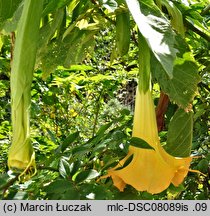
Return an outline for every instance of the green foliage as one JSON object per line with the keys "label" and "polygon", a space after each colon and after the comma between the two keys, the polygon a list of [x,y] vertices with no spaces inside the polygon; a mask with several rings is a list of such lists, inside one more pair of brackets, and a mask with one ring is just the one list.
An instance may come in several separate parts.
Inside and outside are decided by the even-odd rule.
{"label": "green foliage", "polygon": [[[118,7],[120,8],[116,10],[116,51],[119,56],[122,56],[128,53],[129,48],[130,44],[130,34],[131,36],[130,27],[130,16],[129,11],[124,8],[122,8]],[[123,35],[122,33],[123,31]]]}
{"label": "green foliage", "polygon": [[11,18],[18,7],[22,1],[23,0],[13,0],[9,1],[5,0],[1,0],[0,3],[0,29],[1,29],[6,20]]}
{"label": "green foliage", "polygon": [[197,85],[200,80],[200,78],[198,74],[198,70],[193,58],[189,52],[184,53],[183,50],[187,51],[186,45],[181,38],[177,39],[177,47],[178,45],[180,50],[179,57],[175,62],[175,63],[173,71],[173,78],[169,79],[168,75],[164,71],[162,67],[154,57],[152,58],[151,63],[151,68],[153,75],[153,76],[158,82],[162,88],[165,93],[169,95],[170,99],[183,108],[185,108],[189,106],[197,92]]}
{"label": "green foliage", "polygon": [[179,157],[188,157],[191,153],[192,134],[193,120],[193,113],[191,112],[186,112],[182,109],[178,109],[171,120],[169,125],[168,132],[167,136],[168,134],[167,144],[165,148],[168,153],[174,156]]}
{"label": "green foliage", "polygon": [[[169,77],[169,78],[173,78],[173,63],[175,59],[177,51],[174,46],[175,42],[175,37],[173,32],[170,27],[169,23],[161,13],[157,6],[156,6],[152,0],[148,1],[144,0],[139,2],[138,0],[132,1],[126,1],[130,11],[141,33],[145,38],[153,53],[164,69]],[[151,13],[152,11],[152,15],[148,15]]]}
{"label": "green foliage", "polygon": [[153,149],[154,151],[154,148],[152,147],[145,141],[140,138],[136,137],[132,137],[130,141],[130,145],[133,146],[140,148],[149,149]]}

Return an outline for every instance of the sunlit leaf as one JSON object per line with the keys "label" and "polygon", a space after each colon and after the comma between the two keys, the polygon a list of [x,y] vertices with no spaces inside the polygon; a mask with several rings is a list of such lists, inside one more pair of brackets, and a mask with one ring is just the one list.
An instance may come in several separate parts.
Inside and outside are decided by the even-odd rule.
{"label": "sunlit leaf", "polygon": [[66,178],[71,175],[70,166],[68,162],[68,161],[63,158],[60,160],[59,167],[59,172],[62,177]]}
{"label": "sunlit leaf", "polygon": [[72,64],[74,65],[82,62],[82,61],[86,56],[87,54],[92,52],[93,51],[94,43],[94,39],[93,37],[95,33],[95,31],[82,30],[79,30],[79,28],[75,28],[71,33],[66,36],[63,40],[59,38],[51,42],[45,47],[41,50],[39,58],[43,71],[44,71],[43,78],[46,79],[48,75],[60,65],[64,66],[65,68],[69,68]]}
{"label": "sunlit leaf", "polygon": [[99,177],[99,174],[96,170],[92,169],[90,170],[86,170],[81,172],[76,176],[75,181],[78,183],[86,180],[90,180],[96,178],[98,175]]}
{"label": "sunlit leaf", "polygon": [[71,65],[70,68],[64,69],[66,68],[62,68],[65,70],[72,71],[86,71],[93,70],[93,67],[89,65],[81,64],[83,65]]}
{"label": "sunlit leaf", "polygon": [[151,49],[155,56],[162,66],[166,72],[171,79],[173,76],[173,63],[175,59],[177,50],[174,47],[175,40],[173,31],[171,29],[169,22],[164,18],[159,10],[152,0],[143,0],[139,2],[138,0],[126,0],[129,9],[135,21],[138,26],[139,30],[146,40]]}
{"label": "sunlit leaf", "polygon": [[104,1],[100,0],[101,4],[103,4],[104,7],[112,12],[116,10],[118,5],[116,1],[114,0],[102,0]]}

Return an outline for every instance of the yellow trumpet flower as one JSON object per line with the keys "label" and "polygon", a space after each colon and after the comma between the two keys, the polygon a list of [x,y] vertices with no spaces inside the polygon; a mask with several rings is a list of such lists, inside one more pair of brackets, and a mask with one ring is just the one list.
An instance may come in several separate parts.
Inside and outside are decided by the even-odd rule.
{"label": "yellow trumpet flower", "polygon": [[[153,149],[137,148],[139,147],[131,146],[129,147],[129,151],[127,156],[119,162],[117,166],[109,170],[108,169],[108,173],[105,177],[112,177],[113,182],[116,187],[121,191],[123,191],[127,183],[132,186],[139,191],[146,191],[153,194],[162,192],[164,190],[172,183],[173,185],[177,186],[183,181],[189,170],[190,163],[193,157],[188,157],[184,158],[174,157],[168,154],[161,145],[159,140],[156,122],[155,111],[150,89],[149,91],[144,92],[137,90],[134,118],[133,128],[133,132],[132,136],[140,138],[146,141]],[[123,166],[130,156],[133,155],[131,162],[127,166]]]}

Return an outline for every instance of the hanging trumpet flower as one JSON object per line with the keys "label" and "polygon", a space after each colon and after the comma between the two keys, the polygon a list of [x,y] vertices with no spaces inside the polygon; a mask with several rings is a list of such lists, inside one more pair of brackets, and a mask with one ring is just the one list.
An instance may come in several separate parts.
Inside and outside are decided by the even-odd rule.
{"label": "hanging trumpet flower", "polygon": [[153,194],[162,192],[164,190],[172,183],[174,186],[178,186],[183,181],[189,170],[189,168],[192,157],[180,158],[169,155],[160,144],[158,134],[155,114],[155,110],[151,93],[150,78],[150,50],[144,38],[140,34],[140,51],[139,55],[140,65],[140,76],[136,96],[133,129],[132,136],[140,139],[147,143],[149,148],[143,148],[139,146],[130,145],[128,155],[119,162],[117,166],[109,170],[107,175],[103,177],[111,177],[115,186],[122,192],[127,184],[132,186],[139,191],[146,191]]}
{"label": "hanging trumpet flower", "polygon": [[23,179],[30,177],[36,173],[35,157],[35,153],[32,145],[30,140],[29,121],[29,117],[31,101],[31,86],[32,82],[34,65],[36,56],[37,44],[39,36],[40,19],[42,14],[43,0],[34,1],[30,0],[25,0],[22,14],[20,20],[18,24],[16,42],[15,40],[14,58],[12,62],[11,75],[11,97],[12,119],[13,136],[12,140],[12,144],[8,154],[8,165],[9,169],[20,173],[20,177]]}

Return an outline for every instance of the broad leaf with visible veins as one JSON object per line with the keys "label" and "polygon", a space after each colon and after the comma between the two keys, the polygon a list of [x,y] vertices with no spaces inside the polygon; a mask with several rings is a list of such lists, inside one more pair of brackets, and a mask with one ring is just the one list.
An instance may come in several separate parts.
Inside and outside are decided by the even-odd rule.
{"label": "broad leaf with visible veins", "polygon": [[173,64],[176,57],[176,52],[178,51],[174,48],[175,40],[175,34],[172,29],[167,19],[163,16],[158,8],[153,1],[149,0],[142,0],[139,4],[139,0],[126,0],[129,9],[141,33],[145,38],[149,46],[153,53],[164,69],[169,77],[172,78],[173,76]]}

